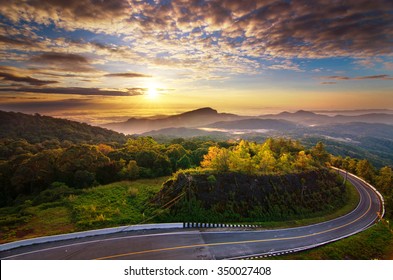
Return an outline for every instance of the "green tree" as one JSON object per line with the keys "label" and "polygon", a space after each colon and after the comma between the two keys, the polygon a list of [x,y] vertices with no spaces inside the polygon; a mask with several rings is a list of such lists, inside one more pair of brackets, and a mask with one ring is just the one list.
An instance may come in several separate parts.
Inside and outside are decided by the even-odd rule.
{"label": "green tree", "polygon": [[358,162],[356,166],[356,174],[371,183],[373,182],[375,174],[375,170],[368,160],[364,159]]}
{"label": "green tree", "polygon": [[294,166],[298,169],[302,171],[309,169],[311,165],[312,160],[311,155],[308,155],[304,152],[306,151],[300,151],[298,154],[294,163]]}
{"label": "green tree", "polygon": [[242,140],[238,145],[233,148],[229,155],[229,169],[233,171],[237,171],[244,172],[248,174],[252,174],[256,172],[256,167],[254,163],[253,162],[252,158],[255,153],[255,151],[253,148],[252,143]]}
{"label": "green tree", "polygon": [[73,180],[73,186],[77,188],[85,188],[93,186],[96,184],[95,179],[95,174],[86,170],[77,170],[74,175]]}
{"label": "green tree", "polygon": [[255,161],[259,168],[259,170],[265,173],[269,173],[274,171],[276,169],[277,161],[272,150],[271,151],[270,146],[268,142],[266,142],[262,145],[260,145],[259,151],[255,157]]}
{"label": "green tree", "polygon": [[110,164],[110,159],[99,151],[97,147],[93,145],[88,145],[85,144],[81,145],[76,145],[69,148],[64,151],[57,162],[57,167],[59,171],[60,175],[60,180],[66,182],[69,186],[73,185],[75,181],[74,176],[77,171],[86,171],[90,173],[95,174],[100,167],[106,166]]}
{"label": "green tree", "polygon": [[167,149],[166,154],[171,162],[172,170],[175,171],[178,169],[177,163],[183,156],[187,154],[187,152],[182,145],[178,144],[171,144]]}
{"label": "green tree", "polygon": [[330,158],[330,154],[326,151],[325,146],[322,142],[318,142],[311,150],[311,154],[314,160],[319,164],[323,166],[325,166],[328,161],[329,163]]}
{"label": "green tree", "polygon": [[379,190],[384,194],[391,195],[393,194],[393,172],[391,167],[386,166],[382,168],[381,168],[378,175],[376,177],[376,185]]}
{"label": "green tree", "polygon": [[224,172],[229,171],[229,152],[226,148],[210,147],[208,152],[209,153],[204,156],[204,160],[201,162],[201,166],[205,168],[211,168],[220,172]]}
{"label": "green tree", "polygon": [[177,168],[183,169],[187,169],[191,167],[191,161],[189,157],[186,154],[182,156],[177,162]]}

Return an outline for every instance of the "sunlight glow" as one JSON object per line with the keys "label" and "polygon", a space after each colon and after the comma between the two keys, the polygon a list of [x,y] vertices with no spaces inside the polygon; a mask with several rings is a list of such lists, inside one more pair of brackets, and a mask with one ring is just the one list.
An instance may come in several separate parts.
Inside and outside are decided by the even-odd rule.
{"label": "sunlight glow", "polygon": [[158,98],[159,94],[157,89],[155,85],[153,84],[149,86],[147,92],[147,96],[148,98],[153,100]]}
{"label": "sunlight glow", "polygon": [[158,94],[157,89],[154,87],[149,87],[148,90],[148,94],[149,98],[155,99],[156,97],[157,99]]}

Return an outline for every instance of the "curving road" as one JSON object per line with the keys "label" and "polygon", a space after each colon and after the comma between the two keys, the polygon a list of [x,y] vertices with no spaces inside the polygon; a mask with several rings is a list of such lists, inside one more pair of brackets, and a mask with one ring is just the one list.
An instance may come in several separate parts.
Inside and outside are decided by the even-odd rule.
{"label": "curving road", "polygon": [[383,206],[382,197],[370,186],[352,174],[348,174],[348,179],[357,189],[360,195],[360,201],[356,209],[344,216],[325,222],[308,226],[293,228],[274,230],[184,229],[170,229],[141,231],[98,236],[33,245],[0,252],[1,259],[88,259],[216,259],[231,259],[274,255],[308,249],[338,240],[357,233],[364,230],[375,223],[379,215],[383,215]]}

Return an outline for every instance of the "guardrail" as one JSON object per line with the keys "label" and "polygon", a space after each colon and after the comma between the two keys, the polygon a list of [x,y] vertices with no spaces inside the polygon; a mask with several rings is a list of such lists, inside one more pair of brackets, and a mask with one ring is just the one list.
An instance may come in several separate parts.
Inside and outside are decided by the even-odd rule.
{"label": "guardrail", "polygon": [[150,224],[134,225],[117,227],[87,231],[56,235],[27,239],[8,243],[0,245],[0,251],[3,251],[13,249],[20,247],[57,241],[61,241],[95,236],[102,235],[126,232],[141,230],[166,229],[180,229],[184,227],[183,223],[162,223],[160,224]]}
{"label": "guardrail", "polygon": [[[141,230],[166,229],[196,228],[257,228],[258,225],[227,224],[225,223],[208,223],[186,222],[181,223],[171,223],[149,224],[134,225],[110,228],[94,230],[65,234],[41,237],[23,240],[12,242],[0,245],[0,251],[3,251],[13,249],[20,247],[51,242],[68,240],[94,236]],[[382,208],[382,214],[380,215],[380,219],[384,216],[385,210],[383,196],[370,184],[363,179],[351,173],[348,173],[352,176],[361,181],[368,187],[374,191],[380,199]],[[312,246],[312,248],[323,245],[349,236],[357,233],[362,230],[359,230],[347,236],[345,236],[319,244]],[[307,248],[299,248],[285,251],[287,253],[303,250],[310,249],[309,245]],[[251,257],[272,255],[275,252],[271,252],[249,256]],[[347,171],[334,167],[330,168],[343,172],[347,172]],[[281,255],[284,251],[279,251]]]}
{"label": "guardrail", "polygon": [[381,193],[373,186],[362,178],[359,177],[353,174],[348,172],[348,171],[331,166],[332,169],[347,173],[359,180],[361,181],[376,193],[379,198],[381,202],[382,212],[380,215],[380,219],[382,219],[385,213],[384,199]]}

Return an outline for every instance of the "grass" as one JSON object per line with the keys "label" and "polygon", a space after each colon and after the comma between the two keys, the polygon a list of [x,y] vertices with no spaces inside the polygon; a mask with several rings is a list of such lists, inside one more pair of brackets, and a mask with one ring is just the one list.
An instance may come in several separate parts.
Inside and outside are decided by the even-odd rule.
{"label": "grass", "polygon": [[[22,239],[101,228],[142,223],[157,213],[155,206],[147,202],[160,190],[167,178],[157,178],[155,179],[142,179],[134,181],[128,181],[118,182],[107,185],[90,188],[74,194],[70,194],[56,201],[35,205],[27,199],[21,206],[0,208],[0,242],[4,243]],[[356,207],[359,197],[354,187],[348,184],[347,186],[349,203],[345,207],[319,217],[288,221],[255,223],[265,228],[279,228],[301,226],[325,221],[346,214]],[[162,217],[158,216],[147,222],[165,222]]]}
{"label": "grass", "polygon": [[347,238],[324,246],[309,250],[292,254],[285,255],[263,259],[282,260],[359,260],[382,259],[393,259],[393,230],[387,223],[380,222],[363,232]]}
{"label": "grass", "polygon": [[[167,178],[158,178],[119,182],[84,190],[75,194],[70,194],[63,198],[52,202],[35,205],[29,199],[19,206],[11,207],[0,208],[0,242],[4,243],[29,238],[107,227],[140,223],[154,214],[156,209],[147,202],[160,190]],[[354,236],[321,247],[306,251],[272,258],[270,259],[298,259],[302,260],[343,259],[393,259],[393,233],[387,221],[380,223],[365,231]],[[325,221],[344,215],[354,209],[358,203],[360,197],[354,187],[347,182],[348,203],[343,207],[331,213],[318,217],[288,221],[255,223],[265,228],[278,228],[302,226]],[[156,222],[158,218],[148,222]]]}
{"label": "grass", "polygon": [[147,203],[161,188],[164,181],[161,177],[160,179],[153,179],[139,180],[131,182],[119,182],[86,190],[83,194],[76,197],[69,198],[72,211],[72,218],[78,230],[90,229],[131,224],[142,223],[145,219],[151,215],[154,209]]}
{"label": "grass", "polygon": [[66,232],[71,232],[75,230],[75,228],[72,223],[69,209],[65,205],[61,206],[57,203],[46,204],[37,206],[25,206],[20,213],[16,213],[17,209],[8,208],[6,209],[11,215],[4,217],[4,208],[0,211],[2,219],[0,235],[1,233],[1,243],[3,243],[23,239],[31,238],[48,235],[59,234]]}
{"label": "grass", "polygon": [[5,243],[23,239],[94,229],[115,226],[134,224],[142,222],[153,213],[155,209],[148,202],[161,188],[163,183],[169,178],[144,179],[133,181],[124,181],[96,187],[84,190],[75,194],[71,194],[52,202],[33,205],[32,201],[28,200],[17,206],[0,208],[0,243]]}

